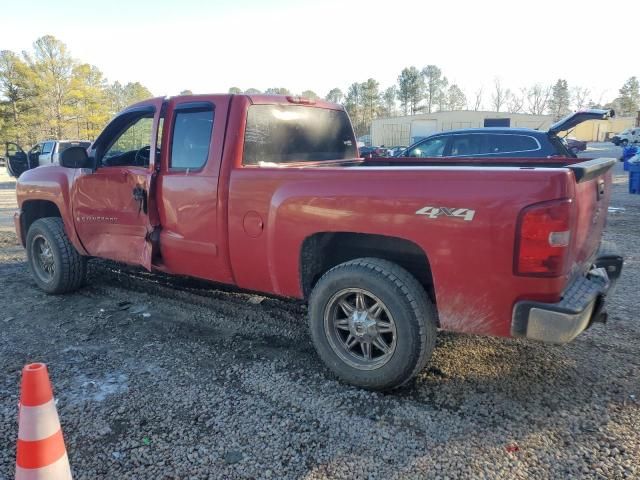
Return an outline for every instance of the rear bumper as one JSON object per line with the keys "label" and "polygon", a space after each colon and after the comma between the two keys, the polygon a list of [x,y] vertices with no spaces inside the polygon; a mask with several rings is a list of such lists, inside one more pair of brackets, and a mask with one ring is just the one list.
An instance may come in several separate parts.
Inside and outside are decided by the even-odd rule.
{"label": "rear bumper", "polygon": [[594,322],[605,322],[607,318],[606,308],[606,297],[611,294],[622,269],[623,259],[612,244],[608,242],[603,242],[591,269],[586,275],[578,278],[566,289],[561,301],[556,303],[546,303],[530,301],[522,301],[515,304],[513,311],[511,334],[515,337],[523,337],[544,342],[560,344],[569,342],[586,329]]}

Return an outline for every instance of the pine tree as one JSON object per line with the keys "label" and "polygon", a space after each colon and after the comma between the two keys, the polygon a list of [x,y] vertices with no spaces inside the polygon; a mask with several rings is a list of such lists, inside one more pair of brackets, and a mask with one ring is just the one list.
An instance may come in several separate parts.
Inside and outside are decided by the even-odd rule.
{"label": "pine tree", "polygon": [[412,115],[417,112],[419,103],[423,100],[425,87],[424,78],[415,66],[404,68],[398,78],[398,96],[405,115],[409,114]]}
{"label": "pine tree", "polygon": [[342,103],[342,102],[344,98],[344,94],[341,89],[337,88],[332,88],[328,93],[325,98],[328,101],[334,103]]}
{"label": "pine tree", "polygon": [[622,115],[635,115],[640,109],[640,86],[637,77],[631,76],[624,84],[619,91],[620,96],[617,100],[621,111],[616,113]]}
{"label": "pine tree", "polygon": [[554,116],[554,120],[558,120],[570,113],[570,103],[571,99],[568,85],[566,80],[558,79],[552,88],[551,95],[548,105],[550,113]]}

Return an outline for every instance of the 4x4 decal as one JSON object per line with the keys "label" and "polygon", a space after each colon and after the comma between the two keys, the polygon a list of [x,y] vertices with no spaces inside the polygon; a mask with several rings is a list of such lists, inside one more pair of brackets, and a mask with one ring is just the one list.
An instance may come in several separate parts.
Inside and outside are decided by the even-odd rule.
{"label": "4x4 decal", "polygon": [[461,219],[465,221],[472,221],[475,215],[475,210],[464,208],[436,207],[426,206],[414,212],[418,215],[423,215],[433,219],[443,216]]}

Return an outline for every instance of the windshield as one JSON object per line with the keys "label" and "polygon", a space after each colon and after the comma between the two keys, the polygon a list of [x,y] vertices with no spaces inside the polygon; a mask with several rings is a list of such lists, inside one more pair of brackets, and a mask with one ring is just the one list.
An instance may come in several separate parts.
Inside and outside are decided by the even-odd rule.
{"label": "windshield", "polygon": [[243,158],[243,165],[256,165],[350,159],[357,157],[356,144],[353,131],[346,112],[339,110],[333,110],[306,106],[254,105],[248,109]]}

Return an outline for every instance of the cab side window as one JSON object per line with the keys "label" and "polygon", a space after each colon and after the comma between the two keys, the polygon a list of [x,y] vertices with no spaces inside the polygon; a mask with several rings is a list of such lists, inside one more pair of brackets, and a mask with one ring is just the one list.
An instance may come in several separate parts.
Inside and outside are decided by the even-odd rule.
{"label": "cab side window", "polygon": [[408,157],[426,158],[433,157],[442,157],[447,143],[447,137],[436,137],[438,138],[427,139],[410,149],[407,153]]}
{"label": "cab side window", "polygon": [[206,163],[213,130],[214,116],[214,107],[210,105],[176,110],[174,118],[169,165],[170,170],[196,170],[202,168]]}
{"label": "cab side window", "polygon": [[153,113],[148,113],[129,122],[120,132],[104,154],[102,158],[102,164],[105,166],[148,166],[150,155],[150,146],[153,123]]}
{"label": "cab side window", "polygon": [[53,151],[54,142],[45,142],[43,146],[42,153],[42,154],[46,154],[51,153],[52,149]]}

